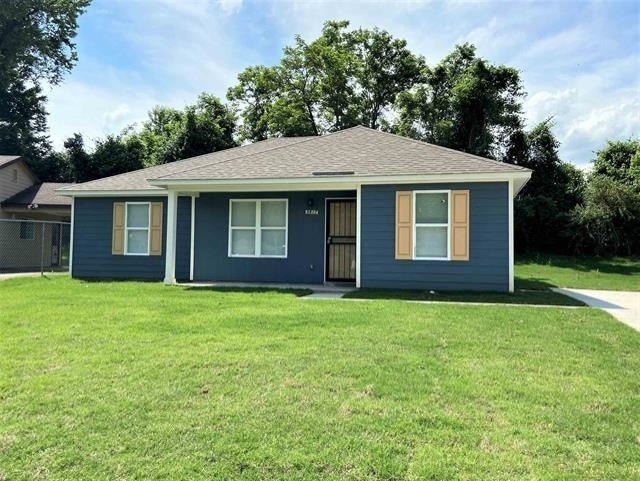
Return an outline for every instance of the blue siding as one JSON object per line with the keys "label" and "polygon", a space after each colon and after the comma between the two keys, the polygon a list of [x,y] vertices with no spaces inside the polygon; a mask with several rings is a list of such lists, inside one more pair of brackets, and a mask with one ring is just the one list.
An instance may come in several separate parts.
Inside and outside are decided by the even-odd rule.
{"label": "blue siding", "polygon": [[[508,291],[508,185],[504,183],[474,183],[362,186],[361,227],[361,286],[373,288],[408,288],[442,290]],[[443,261],[395,260],[395,191],[425,190],[470,189],[470,261]]]}
{"label": "blue siding", "polygon": [[[325,211],[325,199],[339,197],[355,197],[355,192],[272,192],[270,193],[204,193],[196,201],[195,265],[194,280],[306,283],[324,283]],[[262,258],[228,258],[228,228],[229,200],[236,198],[289,198],[288,258],[284,259]],[[310,199],[314,199],[312,208],[320,212],[316,215],[305,214]]]}
{"label": "blue siding", "polygon": [[[165,262],[166,206],[166,199],[159,197],[128,197],[126,198],[76,198],[74,206],[74,222],[73,277],[80,278],[149,279],[164,279]],[[112,255],[112,233],[113,203],[127,201],[162,201],[164,205],[163,212],[163,254],[159,256],[134,256]],[[189,276],[190,225],[190,198],[181,198],[179,199],[178,212],[177,254],[176,275],[185,278]]]}

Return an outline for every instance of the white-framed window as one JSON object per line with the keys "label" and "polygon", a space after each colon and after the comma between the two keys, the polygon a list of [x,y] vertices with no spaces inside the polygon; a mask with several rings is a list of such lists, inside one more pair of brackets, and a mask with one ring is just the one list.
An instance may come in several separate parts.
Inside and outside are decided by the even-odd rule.
{"label": "white-framed window", "polygon": [[125,224],[124,251],[125,255],[149,255],[150,214],[150,202],[126,202],[125,207]]}
{"label": "white-framed window", "polygon": [[417,260],[450,260],[450,190],[433,190],[431,191],[414,191],[413,207],[413,246],[414,250],[413,258]]}
{"label": "white-framed window", "polygon": [[258,257],[287,258],[288,220],[288,199],[231,199],[229,203],[229,224],[228,257]]}
{"label": "white-framed window", "polygon": [[35,236],[34,227],[34,222],[20,222],[19,227],[19,238],[22,240],[34,240]]}

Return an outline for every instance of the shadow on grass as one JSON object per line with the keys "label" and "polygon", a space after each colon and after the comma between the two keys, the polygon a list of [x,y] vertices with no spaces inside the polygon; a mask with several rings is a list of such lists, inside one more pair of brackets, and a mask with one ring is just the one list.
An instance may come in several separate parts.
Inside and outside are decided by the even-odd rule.
{"label": "shadow on grass", "polygon": [[456,291],[446,292],[435,292],[419,290],[365,289],[361,289],[344,294],[343,298],[367,299],[406,300],[421,301],[460,302],[509,304],[514,305],[520,304],[566,306],[586,306],[583,302],[565,295],[551,291],[534,290],[530,291],[519,290],[513,293],[491,292],[460,292]]}
{"label": "shadow on grass", "polygon": [[630,276],[640,274],[640,258],[634,258],[630,257],[626,258],[584,257],[554,255],[538,253],[538,254],[519,256],[516,261],[517,265],[533,264],[570,269],[581,272],[598,272],[611,274],[628,275]]}
{"label": "shadow on grass", "polygon": [[252,294],[269,293],[284,294],[293,295],[297,297],[307,296],[313,292],[311,289],[283,288],[259,287],[219,286],[185,286],[181,288],[186,291],[205,292],[236,293]]}

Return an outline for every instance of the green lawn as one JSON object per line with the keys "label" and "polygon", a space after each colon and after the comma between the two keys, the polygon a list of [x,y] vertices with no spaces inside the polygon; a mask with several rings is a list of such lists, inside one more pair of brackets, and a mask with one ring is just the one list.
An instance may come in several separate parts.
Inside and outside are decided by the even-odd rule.
{"label": "green lawn", "polygon": [[164,286],[158,283],[85,283],[54,275],[51,279],[26,278],[0,282],[0,480],[166,479],[501,480],[565,480],[640,479],[640,335],[599,310],[407,303],[396,301],[355,302],[299,299],[294,293],[213,291]]}
{"label": "green lawn", "polygon": [[516,259],[515,272],[516,288],[527,289],[547,289],[551,287],[561,287],[614,290],[640,291],[640,258],[609,258],[575,257],[541,254],[529,256],[523,256]]}

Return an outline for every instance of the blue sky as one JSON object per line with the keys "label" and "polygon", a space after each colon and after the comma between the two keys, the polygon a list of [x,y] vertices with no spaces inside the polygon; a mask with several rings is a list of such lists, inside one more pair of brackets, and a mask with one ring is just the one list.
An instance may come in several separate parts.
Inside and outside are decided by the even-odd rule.
{"label": "blue sky", "polygon": [[198,93],[206,90],[223,98],[239,72],[251,64],[276,64],[285,45],[292,43],[295,33],[310,41],[318,35],[326,19],[349,19],[354,27],[380,27],[408,41],[409,47],[433,65],[457,44],[468,40],[476,45],[480,56],[520,69],[526,90],[525,113],[529,126],[552,115],[556,119],[555,131],[562,143],[561,158],[584,167],[607,139],[640,136],[640,1],[567,1],[545,2],[505,1],[410,1],[262,0],[95,0],[81,20],[77,42],[79,62],[63,83],[49,92],[50,135],[57,148],[73,132],[82,132],[89,140],[143,121],[149,109],[158,104],[180,107],[193,102]]}

